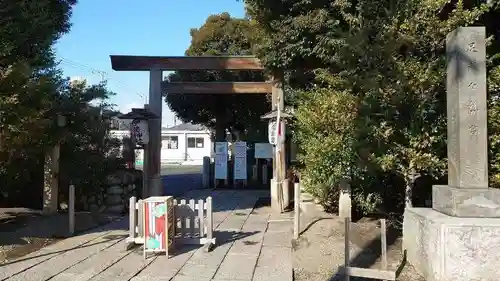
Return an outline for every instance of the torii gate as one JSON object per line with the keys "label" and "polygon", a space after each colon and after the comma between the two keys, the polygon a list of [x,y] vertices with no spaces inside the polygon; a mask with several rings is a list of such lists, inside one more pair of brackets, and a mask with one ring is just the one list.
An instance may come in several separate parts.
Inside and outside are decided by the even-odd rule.
{"label": "torii gate", "polygon": [[[162,92],[173,94],[191,93],[196,94],[267,94],[272,93],[272,109],[276,111],[284,111],[284,104],[282,80],[276,76],[271,82],[181,82],[169,83],[163,81],[162,71],[189,70],[264,70],[263,66],[257,58],[252,56],[188,56],[180,57],[111,55],[112,69],[116,71],[150,71],[149,98],[149,110],[161,118],[150,120],[149,124],[150,136],[149,148],[144,166],[148,178],[149,196],[162,195],[162,190],[160,174],[161,132],[161,122],[163,97]],[[285,178],[285,154],[284,143],[278,143],[281,147],[278,157],[274,153],[273,160],[273,176],[279,186],[278,190],[282,189],[281,184]]]}

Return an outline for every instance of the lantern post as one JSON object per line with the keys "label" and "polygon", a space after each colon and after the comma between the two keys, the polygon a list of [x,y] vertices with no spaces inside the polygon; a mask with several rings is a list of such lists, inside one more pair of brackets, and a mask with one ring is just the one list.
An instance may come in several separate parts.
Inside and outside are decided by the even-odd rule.
{"label": "lantern post", "polygon": [[152,193],[150,181],[151,182],[149,171],[150,163],[150,159],[148,156],[148,148],[150,131],[149,120],[160,118],[155,114],[149,111],[147,104],[144,108],[132,108],[131,112],[125,114],[117,118],[120,119],[131,120],[130,125],[130,140],[128,145],[124,144],[124,150],[130,151],[130,154],[134,156],[129,158],[135,159],[135,153],[135,149],[143,149],[143,155],[144,159],[143,164],[143,180],[142,197],[145,198]]}

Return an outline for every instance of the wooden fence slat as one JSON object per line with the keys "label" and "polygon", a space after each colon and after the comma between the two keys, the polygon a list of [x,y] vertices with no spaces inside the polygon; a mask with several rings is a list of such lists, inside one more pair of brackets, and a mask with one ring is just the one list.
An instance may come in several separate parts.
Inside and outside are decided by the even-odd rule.
{"label": "wooden fence slat", "polygon": [[349,281],[350,279],[350,272],[349,268],[350,262],[350,247],[349,243],[350,223],[350,218],[345,218],[345,260],[344,264],[345,263],[344,267],[345,267],[344,279],[345,281]]}
{"label": "wooden fence slat", "polygon": [[202,208],[198,208],[198,222],[199,236],[201,239],[204,235],[204,210],[203,205],[204,207],[204,203],[203,199],[199,199],[198,202],[198,206],[202,206]]}
{"label": "wooden fence slat", "polygon": [[207,205],[207,214],[206,218],[207,222],[207,239],[210,240],[213,238],[213,221],[212,202],[212,197],[207,197],[206,201]]}
{"label": "wooden fence slat", "polygon": [[144,237],[144,230],[143,226],[144,222],[144,206],[142,198],[138,203],[138,223],[137,232],[139,237]]}
{"label": "wooden fence slat", "polygon": [[[181,226],[180,227],[180,232],[181,236],[185,236],[186,224],[186,215],[185,217],[182,213],[179,217],[180,217]],[[185,212],[183,211],[186,205],[186,200],[184,199],[182,199],[180,204],[180,208],[178,208],[181,212]]]}
{"label": "wooden fence slat", "polygon": [[381,245],[382,265],[382,270],[387,270],[388,266],[387,253],[387,246],[386,227],[386,221],[385,219],[381,219],[380,221],[381,227]]}
{"label": "wooden fence slat", "polygon": [[177,203],[178,205],[177,199],[173,199],[172,204],[173,204],[174,212],[174,217],[173,221],[174,225],[174,237],[177,236],[177,235],[179,231],[178,222],[177,215],[178,217],[177,210]]}
{"label": "wooden fence slat", "polygon": [[194,199],[190,199],[189,202],[189,218],[190,230],[189,228],[190,237],[194,237],[195,227],[195,213],[194,215],[195,209],[195,201]]}

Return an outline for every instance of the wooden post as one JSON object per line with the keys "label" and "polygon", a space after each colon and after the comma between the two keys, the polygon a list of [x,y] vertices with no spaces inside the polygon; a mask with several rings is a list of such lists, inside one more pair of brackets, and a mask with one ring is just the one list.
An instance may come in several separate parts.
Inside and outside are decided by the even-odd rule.
{"label": "wooden post", "polygon": [[[277,191],[275,193],[278,197],[273,201],[278,202],[279,205],[274,208],[275,209],[283,211],[284,207],[283,196],[283,181],[285,178],[286,168],[285,153],[285,132],[281,132],[283,133],[283,141],[279,141],[276,145],[273,162],[273,178],[275,179]],[[273,78],[272,97],[273,105],[273,109],[281,112],[285,111],[284,110],[283,78],[282,75],[275,75]],[[281,124],[276,124],[276,126],[281,126]],[[280,122],[284,122],[280,120]]]}
{"label": "wooden post", "polygon": [[350,249],[349,244],[350,222],[350,218],[345,218],[344,223],[345,221],[345,255],[344,270],[345,268],[344,275],[344,279],[345,281],[349,281],[350,279],[350,271],[349,273],[350,267],[349,269],[350,263]]}
{"label": "wooden post", "polygon": [[149,108],[152,113],[156,114],[159,118],[149,120],[149,142],[148,146],[149,150],[148,161],[148,168],[149,196],[161,196],[163,192],[161,184],[161,178],[160,174],[161,168],[161,130],[162,108],[163,101],[162,96],[162,70],[155,69],[150,71],[149,100]]}
{"label": "wooden post", "polygon": [[300,226],[300,183],[294,183],[294,239],[298,239],[299,238]]}
{"label": "wooden post", "polygon": [[60,149],[60,145],[58,142],[45,157],[44,170],[44,182],[43,205],[43,214],[52,214],[57,212],[58,208],[58,196],[59,190],[58,179],[59,167]]}
{"label": "wooden post", "polygon": [[68,205],[69,225],[69,233],[70,235],[74,235],[75,229],[75,186],[72,184],[70,184],[69,187],[69,195]]}
{"label": "wooden post", "polygon": [[[146,198],[150,195],[149,178],[149,173],[148,175],[149,170],[150,156],[149,158],[150,150],[149,145],[144,143],[143,148],[143,184],[141,197],[142,199]],[[144,104],[144,109],[148,111],[150,110],[149,104]],[[149,125],[150,126],[149,120],[148,122],[148,130],[150,131]]]}
{"label": "wooden post", "polygon": [[381,256],[382,270],[387,270],[388,266],[387,253],[387,244],[386,225],[386,221],[385,219],[381,219],[380,221],[381,233]]}

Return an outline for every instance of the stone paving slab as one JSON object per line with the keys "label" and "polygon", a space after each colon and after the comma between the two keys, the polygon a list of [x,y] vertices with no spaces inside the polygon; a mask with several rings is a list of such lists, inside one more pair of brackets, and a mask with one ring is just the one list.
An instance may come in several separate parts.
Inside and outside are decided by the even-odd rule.
{"label": "stone paving slab", "polygon": [[179,272],[178,275],[182,275],[186,276],[204,278],[212,278],[218,269],[218,267],[205,264],[191,264],[187,266],[183,266]]}
{"label": "stone paving slab", "polygon": [[279,232],[292,233],[293,231],[293,227],[291,222],[271,222],[268,224],[267,231],[268,232]]}
{"label": "stone paving slab", "polygon": [[225,220],[218,226],[216,230],[217,230],[224,231],[222,230],[229,231],[239,231],[242,229],[244,222],[244,220]]}
{"label": "stone paving slab", "polygon": [[51,245],[40,250],[29,254],[13,261],[10,261],[1,265],[2,269],[0,272],[0,280],[4,280],[16,274],[24,271],[39,264],[47,261],[62,253],[76,248],[91,242],[91,241],[100,237],[108,235],[113,227],[109,226],[111,225],[115,226],[119,223],[111,223],[113,224],[98,228],[83,234],[63,240],[57,243]]}
{"label": "stone paving slab", "polygon": [[266,232],[264,236],[263,242],[263,246],[291,247],[291,241],[293,236],[292,233],[288,232]]}
{"label": "stone paving slab", "polygon": [[280,280],[287,280],[291,281],[293,278],[293,274],[292,257],[291,248],[281,247],[267,247],[263,246],[254,272],[253,281]]}
{"label": "stone paving slab", "polygon": [[94,255],[75,265],[71,267],[49,280],[51,281],[86,281],[97,275],[105,270],[109,267],[116,263],[130,253],[130,251],[125,251],[125,242],[126,241],[122,240],[115,244],[110,247],[105,249],[98,254]]}
{"label": "stone paving slab", "polygon": [[171,279],[171,281],[210,281],[213,279],[211,278],[203,278],[194,276],[190,276],[178,275]]}
{"label": "stone paving slab", "polygon": [[264,233],[257,232],[246,237],[238,240],[234,242],[227,255],[254,255],[258,256],[260,253],[263,241]]}
{"label": "stone paving slab", "polygon": [[179,271],[187,261],[198,249],[198,247],[190,247],[183,252],[170,257],[164,256],[159,256],[151,263],[134,277],[133,277],[131,281],[144,281],[155,280],[158,278],[160,278],[168,280],[177,274]]}
{"label": "stone paving slab", "polygon": [[215,247],[212,252],[206,253],[202,248],[196,252],[190,257],[186,263],[186,265],[190,264],[197,265],[203,265],[217,267],[219,266],[229,250],[232,244],[226,244]]}
{"label": "stone paving slab", "polygon": [[112,237],[111,239],[106,235],[100,237],[84,245],[73,250],[64,252],[55,256],[50,260],[51,266],[47,266],[44,262],[39,264],[7,279],[7,281],[45,281],[82,261],[119,242],[124,238],[125,231],[121,230],[118,230],[107,233]]}
{"label": "stone paving slab", "polygon": [[136,249],[136,250],[127,255],[116,263],[106,269],[102,272],[90,279],[92,281],[120,281],[129,280],[133,277],[140,271],[156,259],[155,255],[144,260],[142,252],[142,249]]}
{"label": "stone paving slab", "polygon": [[[268,207],[259,207],[258,212],[254,212],[253,207],[261,194],[251,191],[211,191],[214,199],[214,205],[217,206],[214,218],[217,227],[214,235],[217,240],[216,246],[212,251],[207,253],[204,248],[197,246],[183,249],[179,248],[180,252],[168,258],[160,254],[156,256],[150,255],[149,259],[143,260],[142,247],[131,251],[125,251],[124,241],[118,242],[120,234],[126,234],[126,228],[117,224],[103,228],[99,234],[91,233],[65,240],[60,244],[53,245],[40,251],[46,258],[33,263],[27,262],[21,267],[13,265],[6,272],[17,273],[31,266],[33,270],[26,270],[26,275],[18,274],[18,281],[154,281],[292,281],[291,238],[292,222],[267,222],[271,219],[287,219],[286,215],[272,215]],[[205,191],[202,195],[192,191],[186,198],[204,198],[211,193]],[[74,248],[87,242],[88,247]],[[2,267],[0,276],[11,276],[5,274]],[[120,226],[122,230],[109,231]],[[264,196],[270,194],[263,191]]]}
{"label": "stone paving slab", "polygon": [[257,262],[258,256],[256,255],[227,255],[223,261],[214,277],[215,279],[230,280],[243,279],[247,280],[252,278],[255,267]]}

